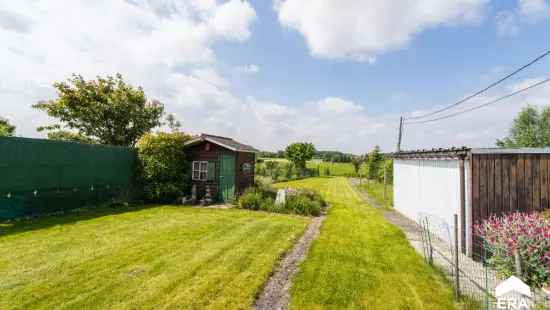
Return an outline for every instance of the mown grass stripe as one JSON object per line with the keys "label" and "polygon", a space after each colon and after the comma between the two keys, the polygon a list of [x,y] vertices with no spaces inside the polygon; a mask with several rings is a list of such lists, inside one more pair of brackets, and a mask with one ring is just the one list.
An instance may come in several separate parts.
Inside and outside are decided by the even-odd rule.
{"label": "mown grass stripe", "polygon": [[332,206],[322,227],[320,235],[314,242],[307,258],[301,266],[291,290],[291,308],[296,309],[454,309],[453,293],[448,283],[436,270],[425,264],[423,260],[409,244],[403,232],[385,220],[379,210],[366,205],[349,184],[345,178],[315,178],[278,184],[281,187],[310,188],[317,189]]}

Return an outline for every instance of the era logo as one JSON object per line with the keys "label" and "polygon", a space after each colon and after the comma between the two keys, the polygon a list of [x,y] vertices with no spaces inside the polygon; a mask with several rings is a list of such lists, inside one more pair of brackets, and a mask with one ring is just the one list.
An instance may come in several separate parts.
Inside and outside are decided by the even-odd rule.
{"label": "era logo", "polygon": [[506,280],[498,285],[495,290],[497,301],[496,305],[498,310],[518,310],[529,309],[530,304],[530,300],[532,295],[530,287],[518,278],[514,276],[512,276]]}
{"label": "era logo", "polygon": [[523,298],[518,298],[509,297],[507,298],[498,298],[497,301],[497,309],[502,310],[520,310],[529,309],[529,302],[527,299]]}

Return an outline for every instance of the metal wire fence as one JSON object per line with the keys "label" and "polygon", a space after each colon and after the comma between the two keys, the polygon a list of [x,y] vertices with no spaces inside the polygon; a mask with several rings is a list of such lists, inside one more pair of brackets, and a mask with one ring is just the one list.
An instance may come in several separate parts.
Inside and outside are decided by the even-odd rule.
{"label": "metal wire fence", "polygon": [[[437,217],[428,215],[423,215],[417,219],[420,230],[420,236],[423,255],[427,262],[441,269],[452,282],[457,296],[465,296],[476,301],[482,309],[509,309],[499,307],[495,294],[495,290],[498,284],[505,280],[491,263],[490,258],[493,254],[481,236],[474,236],[472,242],[472,253],[466,255],[459,250],[458,238],[455,238],[457,225],[457,221],[455,216],[455,223],[449,223]],[[550,309],[550,296],[539,288],[531,287],[532,294],[531,303],[535,309]]]}

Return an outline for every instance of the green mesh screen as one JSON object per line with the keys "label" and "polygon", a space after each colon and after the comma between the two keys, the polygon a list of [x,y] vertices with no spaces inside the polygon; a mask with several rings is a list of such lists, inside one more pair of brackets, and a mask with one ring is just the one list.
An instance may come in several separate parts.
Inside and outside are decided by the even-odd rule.
{"label": "green mesh screen", "polygon": [[6,219],[72,209],[95,204],[118,196],[131,188],[136,157],[135,150],[130,148],[100,145],[92,145],[58,141],[22,138],[12,138],[0,137],[0,219]]}

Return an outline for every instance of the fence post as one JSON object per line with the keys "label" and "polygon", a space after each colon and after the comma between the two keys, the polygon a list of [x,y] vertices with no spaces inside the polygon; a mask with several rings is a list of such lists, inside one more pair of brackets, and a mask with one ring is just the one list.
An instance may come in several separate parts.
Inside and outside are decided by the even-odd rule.
{"label": "fence post", "polygon": [[515,250],[514,251],[515,269],[516,275],[518,278],[522,278],[523,271],[522,273],[522,271],[521,260],[518,249],[517,249]]}
{"label": "fence post", "polygon": [[429,264],[433,265],[433,250],[431,240],[431,235],[429,227],[429,222],[427,216],[425,219],[426,227],[426,229],[428,245],[428,258]]}
{"label": "fence post", "polygon": [[487,244],[485,240],[483,238],[483,246],[482,244],[483,250],[483,262],[485,273],[485,309],[490,309],[490,295],[489,291],[488,274],[488,269],[489,267],[487,263]]}
{"label": "fence post", "polygon": [[454,248],[454,272],[455,298],[458,300],[460,296],[460,284],[459,280],[460,276],[459,271],[459,244],[458,231],[459,233],[458,226],[458,215],[454,214]]}
{"label": "fence post", "polygon": [[384,164],[384,183],[383,196],[383,200],[386,201],[387,193],[387,169],[385,163]]}

